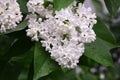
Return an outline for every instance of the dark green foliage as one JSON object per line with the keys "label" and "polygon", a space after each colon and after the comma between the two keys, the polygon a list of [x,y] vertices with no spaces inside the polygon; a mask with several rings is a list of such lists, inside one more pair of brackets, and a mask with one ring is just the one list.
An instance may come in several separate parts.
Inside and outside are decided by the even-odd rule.
{"label": "dark green foliage", "polygon": [[107,8],[112,18],[114,18],[115,17],[119,7],[120,7],[120,0],[104,0]]}

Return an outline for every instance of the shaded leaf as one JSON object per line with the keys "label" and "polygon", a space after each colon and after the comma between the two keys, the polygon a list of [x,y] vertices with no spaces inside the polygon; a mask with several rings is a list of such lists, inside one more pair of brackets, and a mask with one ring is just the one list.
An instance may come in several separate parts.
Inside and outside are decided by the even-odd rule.
{"label": "shaded leaf", "polygon": [[20,73],[22,68],[20,64],[16,62],[9,62],[9,64],[8,62],[2,71],[0,69],[1,74],[0,75],[0,80],[17,80],[18,77]]}
{"label": "shaded leaf", "polygon": [[79,63],[80,67],[83,65],[88,67],[92,67],[96,65],[97,64],[94,60],[89,58],[84,55],[82,56],[81,57],[79,61],[81,61]]}
{"label": "shaded leaf", "polygon": [[14,44],[13,42],[9,49],[0,59],[0,70],[2,70],[6,64],[12,57],[19,56],[27,52],[28,50],[29,52],[29,50],[33,44],[32,45],[31,41],[28,40],[30,39],[26,39],[24,38],[16,41],[14,41]]}
{"label": "shaded leaf", "polygon": [[17,0],[18,4],[19,2],[21,12],[25,14],[28,13],[28,10],[26,5],[28,1],[29,0]]}
{"label": "shaded leaf", "polygon": [[82,80],[98,80],[96,76],[92,74],[88,73],[89,74],[86,74],[82,76]]}
{"label": "shaded leaf", "polygon": [[116,39],[119,44],[120,44],[120,23],[116,25],[111,25],[111,27],[110,28]]}
{"label": "shaded leaf", "polygon": [[50,80],[48,79],[53,80],[77,80],[76,77],[76,75],[75,70],[68,70],[64,72],[62,69],[58,69],[56,70],[49,75],[41,78],[40,80]]}
{"label": "shaded leaf", "polygon": [[77,0],[78,2],[82,3],[86,0]]}
{"label": "shaded leaf", "polygon": [[29,50],[31,51],[29,51],[25,54],[21,56],[17,57],[14,58],[18,60],[16,61],[19,62],[22,64],[23,68],[18,78],[18,80],[27,80],[29,76],[28,77],[29,72],[31,73],[33,73],[28,70],[30,70],[30,68],[33,58],[33,52],[34,54],[33,49],[33,48]]}
{"label": "shaded leaf", "polygon": [[8,51],[11,45],[14,40],[14,39],[11,38],[5,35],[0,35],[0,58]]}
{"label": "shaded leaf", "polygon": [[36,43],[35,47],[34,56],[34,80],[37,80],[41,77],[45,76],[49,74],[53,71],[57,69],[57,65],[53,62],[55,61],[52,61],[50,57],[48,51],[47,53],[43,47],[42,47],[40,43]]}
{"label": "shaded leaf", "polygon": [[120,6],[120,0],[104,0],[107,8],[112,18],[114,18],[116,15],[117,11]]}

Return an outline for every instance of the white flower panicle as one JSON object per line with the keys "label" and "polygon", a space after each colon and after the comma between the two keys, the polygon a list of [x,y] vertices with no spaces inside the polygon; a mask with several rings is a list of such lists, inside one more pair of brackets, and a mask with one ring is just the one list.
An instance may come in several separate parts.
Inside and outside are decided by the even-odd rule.
{"label": "white flower panicle", "polygon": [[[43,12],[39,12],[39,14],[36,9],[36,7],[31,7],[34,9],[30,9],[32,13],[32,14],[28,16],[29,20],[28,28],[27,32],[27,36],[31,37],[33,41],[38,41],[41,39],[40,43],[41,41],[43,48],[44,46],[47,52],[51,53],[51,58],[55,60],[60,65],[65,68],[74,68],[76,67],[78,62],[79,62],[79,58],[83,55],[84,51],[84,43],[90,43],[96,40],[96,35],[93,29],[92,30],[94,23],[95,25],[97,21],[95,20],[96,16],[94,12],[93,14],[91,11],[91,8],[86,8],[83,4],[79,3],[78,7],[76,3],[77,2],[74,2],[66,8],[60,10],[55,12],[55,15],[53,15],[53,9],[51,8],[46,8],[43,6],[44,2],[39,2],[44,8]],[[36,0],[30,0],[32,4],[36,4],[33,2]],[[44,11],[47,10],[47,12],[45,12],[45,14],[41,14],[42,13],[44,13]],[[40,15],[44,15],[44,17],[43,19],[43,16]],[[28,5],[28,9],[30,8]],[[45,17],[49,15],[49,17]],[[38,7],[37,9],[40,10]],[[37,15],[35,13],[36,11]],[[41,0],[37,0],[39,1]],[[29,5],[29,2],[28,3]]]}
{"label": "white flower panicle", "polygon": [[12,29],[16,27],[17,26],[17,22],[18,23],[22,20],[22,16],[20,10],[19,5],[16,0],[0,0],[0,32],[6,32],[7,29]]}

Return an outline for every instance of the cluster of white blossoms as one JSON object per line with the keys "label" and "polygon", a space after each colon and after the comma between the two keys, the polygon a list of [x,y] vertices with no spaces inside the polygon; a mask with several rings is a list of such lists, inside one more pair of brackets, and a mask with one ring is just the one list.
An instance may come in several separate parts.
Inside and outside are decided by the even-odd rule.
{"label": "cluster of white blossoms", "polygon": [[42,17],[50,17],[53,12],[52,7],[52,5],[49,5],[46,9],[44,6],[44,0],[29,0],[27,4],[28,10],[29,12],[33,12],[31,13],[33,14],[37,13],[38,14]]}
{"label": "cluster of white blossoms", "polygon": [[20,10],[19,5],[16,0],[0,0],[0,32],[6,32],[7,29],[12,29],[16,27],[18,23],[22,20],[22,16]]}
{"label": "cluster of white blossoms", "polygon": [[55,11],[57,12],[53,13],[53,9],[51,5],[49,5],[46,9],[44,6],[44,1],[42,0],[30,0],[28,3],[28,10],[33,14],[28,15],[29,21],[28,25],[28,29],[26,30],[27,34],[27,36],[31,37],[33,41],[40,41],[41,42],[43,47],[45,47],[46,51],[47,51],[51,54],[51,58],[58,62],[58,64],[65,68],[74,68],[76,67],[78,62],[79,62],[79,58],[83,55],[84,51],[84,43],[90,43],[96,40],[96,35],[94,31],[93,30],[93,25],[96,24],[97,21],[95,20],[96,16],[94,12],[93,14],[91,11],[91,8],[88,8],[84,7],[84,5],[80,3],[77,6],[77,2],[75,1],[66,8],[59,10],[61,11]]}

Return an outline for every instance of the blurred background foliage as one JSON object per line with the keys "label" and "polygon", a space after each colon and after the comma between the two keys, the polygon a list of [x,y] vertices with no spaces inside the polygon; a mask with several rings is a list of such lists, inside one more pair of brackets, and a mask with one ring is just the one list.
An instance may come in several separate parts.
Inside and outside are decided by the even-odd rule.
{"label": "blurred background foliage", "polygon": [[[119,49],[120,41],[120,0],[78,0],[78,2],[84,2],[92,7],[96,13],[98,17],[98,21],[94,28],[95,31],[97,35],[97,39],[94,43],[90,44],[86,44],[85,49],[86,47],[85,53],[80,59],[80,61],[77,68],[73,70],[63,69],[55,62],[51,60],[49,54],[44,49],[41,45],[40,43],[36,43],[31,41],[27,36],[26,38],[26,34],[25,30],[27,26],[27,21],[24,20],[24,19],[28,13],[27,9],[26,4],[28,0],[17,0],[20,5],[20,7],[21,11],[24,16],[23,21],[19,24],[17,28],[13,30],[9,30],[5,33],[1,33],[0,36],[0,80],[120,80],[120,47]],[[54,4],[54,10],[60,10],[60,9],[68,6],[73,0],[53,0]],[[47,5],[48,0],[45,0]]]}

